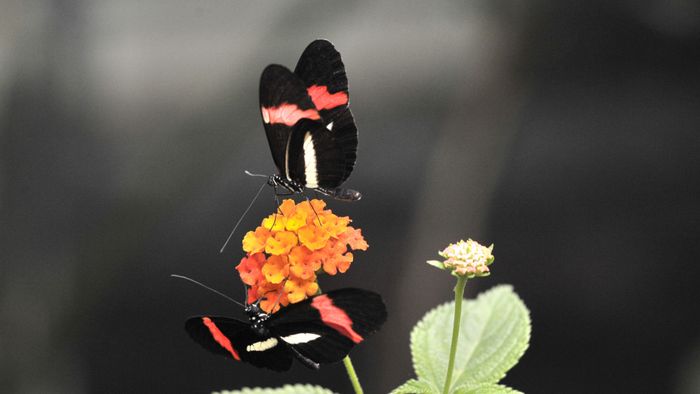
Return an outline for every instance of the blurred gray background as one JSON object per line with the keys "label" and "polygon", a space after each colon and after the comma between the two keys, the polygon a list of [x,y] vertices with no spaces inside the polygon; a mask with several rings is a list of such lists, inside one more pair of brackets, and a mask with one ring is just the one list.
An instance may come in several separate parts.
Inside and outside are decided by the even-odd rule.
{"label": "blurred gray background", "polygon": [[242,316],[236,306],[206,291],[167,277],[170,273],[188,274],[236,297],[243,297],[234,267],[242,255],[237,242],[275,207],[270,191],[264,191],[224,255],[217,250],[259,186],[261,179],[244,176],[243,169],[271,174],[273,165],[258,112],[258,77],[269,62],[293,67],[305,46],[318,36],[331,40],[342,53],[350,81],[351,103],[360,132],[359,160],[347,186],[363,191],[364,200],[353,204],[328,202],[335,211],[352,216],[371,244],[346,275],[322,279],[323,289],[356,286],[381,291],[391,315],[382,331],[352,352],[353,360],[368,393],[386,392],[413,376],[408,347],[410,327],[431,307],[451,298],[452,278],[423,263],[449,242],[468,237],[496,246],[492,277],[468,284],[469,297],[498,283],[512,283],[531,310],[534,327],[530,349],[503,382],[530,393],[700,393],[700,246],[700,3],[691,0],[621,1],[309,1],[264,2],[212,1],[1,1],[0,25],[0,393],[208,392],[219,389],[298,382],[317,383],[346,394],[351,389],[341,365],[330,365],[315,373],[298,365],[283,375],[233,363],[203,351],[187,337],[182,325],[189,314],[214,313]]}

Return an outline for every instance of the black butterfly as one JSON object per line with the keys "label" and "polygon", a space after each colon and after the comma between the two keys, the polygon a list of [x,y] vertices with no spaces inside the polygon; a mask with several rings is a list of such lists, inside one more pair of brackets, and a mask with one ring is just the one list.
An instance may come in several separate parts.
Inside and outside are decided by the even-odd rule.
{"label": "black butterfly", "polygon": [[274,314],[268,314],[262,311],[257,303],[247,305],[245,310],[249,318],[249,322],[224,317],[200,316],[189,318],[185,325],[186,330],[193,339],[209,351],[262,367],[278,371],[284,371],[290,368],[294,357],[309,368],[318,369],[321,364],[336,362],[344,358],[355,345],[363,341],[366,336],[378,330],[387,318],[386,308],[379,294],[366,290],[345,288],[312,297],[296,304],[291,304]]}
{"label": "black butterfly", "polygon": [[263,122],[275,165],[279,173],[268,177],[268,183],[274,187],[280,185],[292,193],[301,193],[305,187],[340,200],[353,201],[361,199],[361,194],[356,190],[339,188],[352,172],[355,163],[358,140],[358,134],[352,114],[348,106],[348,81],[340,55],[331,43],[325,40],[314,40],[302,54],[293,73],[282,65],[269,65],[262,73],[260,85],[260,103]]}

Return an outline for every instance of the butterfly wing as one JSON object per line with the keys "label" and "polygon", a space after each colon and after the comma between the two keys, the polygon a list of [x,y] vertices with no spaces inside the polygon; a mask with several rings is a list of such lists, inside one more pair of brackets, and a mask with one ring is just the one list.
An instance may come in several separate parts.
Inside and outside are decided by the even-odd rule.
{"label": "butterfly wing", "polygon": [[233,358],[238,361],[248,362],[258,367],[262,367],[278,371],[287,371],[291,366],[294,354],[284,343],[280,343],[278,339],[272,336],[261,336],[252,330],[250,324],[234,319],[223,317],[197,316],[186,320],[185,328],[193,340],[211,352]]}
{"label": "butterfly wing", "polygon": [[309,44],[302,54],[293,72],[302,79],[312,100],[324,119],[328,121],[334,120],[343,109],[347,107],[349,99],[347,78],[344,65],[340,54],[330,42],[322,39],[318,39]]}
{"label": "butterfly wing", "polygon": [[341,150],[344,165],[343,173],[339,182],[331,187],[337,187],[348,178],[354,167],[358,141],[358,134],[354,119],[348,105],[349,101],[348,82],[344,66],[340,54],[329,41],[318,39],[309,44],[302,54],[295,69],[295,74],[299,76],[303,81],[315,107],[319,111],[325,126],[334,136],[335,143]]}
{"label": "butterfly wing", "polygon": [[347,288],[333,291],[313,297],[299,303],[291,305],[271,317],[267,324],[270,332],[293,349],[296,355],[305,365],[330,363],[338,361],[345,357],[354,346],[379,329],[386,319],[387,315],[386,308],[380,296],[374,292],[358,289]]}
{"label": "butterfly wing", "polygon": [[263,121],[274,162],[280,175],[287,176],[287,149],[293,126],[301,119],[321,120],[320,116],[306,90],[304,83],[299,77],[283,66],[277,65],[270,65],[262,72],[260,84],[260,99],[261,113]]}
{"label": "butterfly wing", "polygon": [[345,157],[341,144],[336,140],[336,135],[330,132],[318,121],[313,121],[309,119],[302,119],[293,127],[288,146],[287,167],[289,178],[298,182],[309,188],[323,188],[333,189],[337,187],[343,182],[346,165]]}

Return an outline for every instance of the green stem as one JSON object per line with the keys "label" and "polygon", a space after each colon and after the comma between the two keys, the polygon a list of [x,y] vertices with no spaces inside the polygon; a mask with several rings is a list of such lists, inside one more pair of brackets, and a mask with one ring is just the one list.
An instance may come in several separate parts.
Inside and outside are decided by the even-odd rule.
{"label": "green stem", "polygon": [[458,280],[454,289],[455,295],[455,303],[452,336],[449,360],[446,379],[444,385],[443,394],[448,394],[450,389],[457,346],[461,319],[461,310],[463,295],[467,280],[467,276],[458,276]]}
{"label": "green stem", "polygon": [[363,394],[363,390],[358,378],[349,355],[343,359],[343,360],[348,376],[353,386],[354,392],[357,394]]}

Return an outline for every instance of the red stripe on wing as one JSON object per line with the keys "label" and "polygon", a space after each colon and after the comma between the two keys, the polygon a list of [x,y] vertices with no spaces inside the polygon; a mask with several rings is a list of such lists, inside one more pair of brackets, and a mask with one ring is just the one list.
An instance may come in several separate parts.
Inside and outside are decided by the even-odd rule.
{"label": "red stripe on wing", "polygon": [[202,318],[204,324],[209,330],[214,340],[231,353],[235,360],[240,361],[240,357],[236,351],[232,346],[230,341],[219,329],[211,319],[207,317]]}
{"label": "red stripe on wing", "polygon": [[294,126],[300,119],[305,118],[316,120],[320,119],[320,114],[314,109],[301,110],[296,104],[290,104],[284,103],[277,107],[261,107],[263,121],[268,124],[284,124],[288,126]]}
{"label": "red stripe on wing", "polygon": [[331,327],[344,336],[359,344],[364,338],[352,329],[352,321],[344,310],[335,306],[330,298],[325,295],[321,295],[314,298],[311,304],[313,307],[319,311],[323,323]]}
{"label": "red stripe on wing", "polygon": [[347,93],[342,91],[335,93],[329,93],[327,86],[317,85],[313,85],[306,89],[315,106],[319,110],[328,110],[348,103],[348,97]]}

